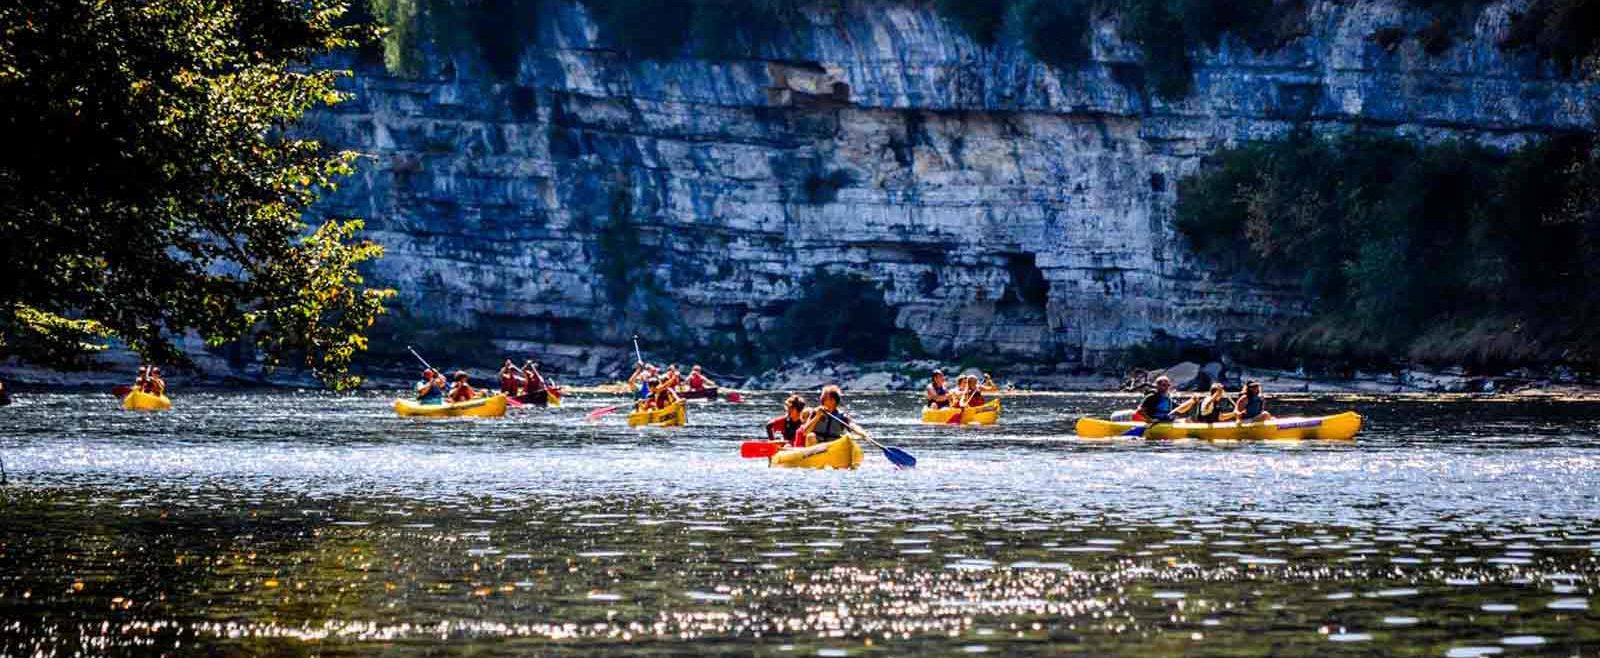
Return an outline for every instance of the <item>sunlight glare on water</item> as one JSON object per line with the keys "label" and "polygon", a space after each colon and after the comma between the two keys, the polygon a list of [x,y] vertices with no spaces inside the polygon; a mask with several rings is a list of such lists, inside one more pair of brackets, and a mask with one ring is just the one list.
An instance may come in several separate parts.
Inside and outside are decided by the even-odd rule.
{"label": "sunlight glare on water", "polygon": [[1099,654],[1166,655],[1290,647],[1318,654],[1414,651],[1432,655],[1564,655],[1600,644],[1593,599],[1600,544],[1600,405],[1581,403],[1438,402],[1404,398],[1280,399],[1279,410],[1310,414],[1356,408],[1369,422],[1356,444],[1271,444],[1079,440],[1070,430],[1076,416],[1129,406],[1126,395],[1011,396],[999,427],[961,428],[920,425],[914,395],[849,395],[848,411],[885,442],[916,454],[918,469],[898,472],[873,450],[857,472],[778,470],[737,454],[778,409],[779,394],[751,395],[747,404],[696,403],[687,429],[628,429],[619,413],[591,424],[585,413],[618,400],[601,396],[579,397],[560,409],[515,411],[508,419],[419,421],[395,417],[381,394],[195,393],[175,397],[175,412],[152,415],[123,414],[107,395],[24,395],[0,414],[0,453],[13,481],[0,492],[0,654],[160,653],[183,646],[266,653],[314,641],[323,651],[425,653],[442,643],[468,643],[491,654],[696,651],[793,655],[857,655],[895,646],[903,652],[1049,654],[1073,647]]}

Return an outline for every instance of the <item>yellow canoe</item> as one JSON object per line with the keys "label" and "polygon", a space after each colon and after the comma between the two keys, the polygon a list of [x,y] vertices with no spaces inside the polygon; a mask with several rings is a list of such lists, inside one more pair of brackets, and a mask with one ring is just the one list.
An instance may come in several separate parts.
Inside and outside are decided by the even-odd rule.
{"label": "yellow canoe", "polygon": [[686,407],[682,401],[678,401],[664,409],[648,411],[636,411],[629,414],[627,423],[631,427],[649,425],[666,427],[681,426],[685,425],[687,420]]}
{"label": "yellow canoe", "polygon": [[855,469],[863,462],[863,452],[857,443],[848,435],[833,441],[805,448],[788,448],[781,450],[768,460],[771,467],[791,468],[836,469]]}
{"label": "yellow canoe", "polygon": [[[1241,424],[1236,422],[1210,423],[1159,423],[1143,431],[1143,438],[1160,440],[1188,438],[1213,441],[1244,440],[1317,440],[1352,441],[1362,426],[1362,417],[1354,412],[1345,412],[1336,415],[1317,417],[1284,417],[1258,423]],[[1076,433],[1082,438],[1102,438],[1126,436],[1134,429],[1145,427],[1146,423],[1130,421],[1113,421],[1083,417],[1076,424]]]}
{"label": "yellow canoe", "polygon": [[410,417],[501,417],[505,415],[508,406],[506,396],[501,393],[493,396],[475,399],[457,403],[433,404],[423,404],[411,399],[396,399],[393,405],[395,412],[401,416]]}
{"label": "yellow canoe", "polygon": [[[969,406],[958,409],[954,407],[938,408],[931,408],[925,407],[922,413],[921,422],[929,424],[969,424],[992,425],[997,422],[1001,409],[1001,399],[992,399],[979,406]],[[952,420],[957,413],[962,414],[959,423],[953,423]]]}
{"label": "yellow canoe", "polygon": [[122,406],[124,410],[133,411],[163,411],[170,410],[172,406],[170,399],[164,395],[155,395],[137,391],[132,391],[122,399]]}

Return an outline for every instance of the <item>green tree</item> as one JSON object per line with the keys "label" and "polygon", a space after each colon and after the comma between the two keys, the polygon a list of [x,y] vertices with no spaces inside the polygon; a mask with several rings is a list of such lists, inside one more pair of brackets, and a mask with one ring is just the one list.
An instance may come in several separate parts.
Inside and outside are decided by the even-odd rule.
{"label": "green tree", "polygon": [[352,166],[354,154],[329,152],[320,143],[295,136],[294,125],[309,109],[338,103],[346,97],[334,87],[340,72],[318,68],[315,57],[369,38],[371,27],[343,24],[344,0],[25,0],[0,6],[0,141],[0,235],[6,236],[0,273],[0,337],[4,352],[59,364],[103,336],[114,336],[153,361],[187,363],[172,339],[193,332],[215,345],[252,338],[270,366],[297,359],[333,387],[351,386],[348,364],[366,345],[365,334],[393,292],[365,287],[359,265],[381,254],[381,247],[354,239],[362,223],[307,217],[310,206]]}

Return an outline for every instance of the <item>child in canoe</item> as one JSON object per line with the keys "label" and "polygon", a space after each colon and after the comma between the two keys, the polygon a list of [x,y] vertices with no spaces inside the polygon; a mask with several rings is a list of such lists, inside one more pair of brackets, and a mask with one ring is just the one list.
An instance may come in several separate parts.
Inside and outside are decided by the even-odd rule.
{"label": "child in canoe", "polygon": [[800,432],[807,420],[806,412],[806,403],[800,395],[791,395],[785,401],[785,414],[769,421],[765,426],[768,442],[781,439],[796,447],[802,447],[804,434]]}
{"label": "child in canoe", "polygon": [[471,400],[479,396],[477,393],[468,383],[469,377],[465,371],[457,371],[454,375],[454,382],[449,391],[448,400],[452,403],[463,402]]}

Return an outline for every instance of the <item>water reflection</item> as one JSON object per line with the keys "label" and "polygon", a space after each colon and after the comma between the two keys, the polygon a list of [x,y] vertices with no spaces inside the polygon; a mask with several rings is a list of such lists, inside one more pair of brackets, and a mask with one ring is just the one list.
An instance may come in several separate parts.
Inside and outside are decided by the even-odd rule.
{"label": "water reflection", "polygon": [[[22,400],[0,416],[1,444],[14,483],[0,491],[0,655],[172,652],[199,646],[227,653],[434,653],[446,641],[495,655],[582,653],[868,654],[887,648],[896,653],[1117,654],[1263,653],[1481,655],[1565,655],[1600,643],[1592,602],[1600,550],[1600,445],[1593,437],[1600,409],[1587,404],[1446,403],[1361,399],[1370,426],[1355,446],[1079,441],[1069,435],[1074,416],[1127,404],[1106,396],[1027,396],[1010,401],[1003,425],[990,429],[922,427],[907,396],[851,396],[852,414],[922,460],[917,471],[895,471],[875,455],[855,473],[772,470],[737,457],[737,447],[777,405],[777,396],[754,396],[754,405],[696,405],[688,429],[639,431],[582,418],[613,400],[595,398],[497,421],[416,422],[392,417],[379,396],[203,394],[183,395],[172,415],[123,415],[98,396],[62,395]],[[1350,399],[1280,401],[1311,413],[1348,408]]]}

